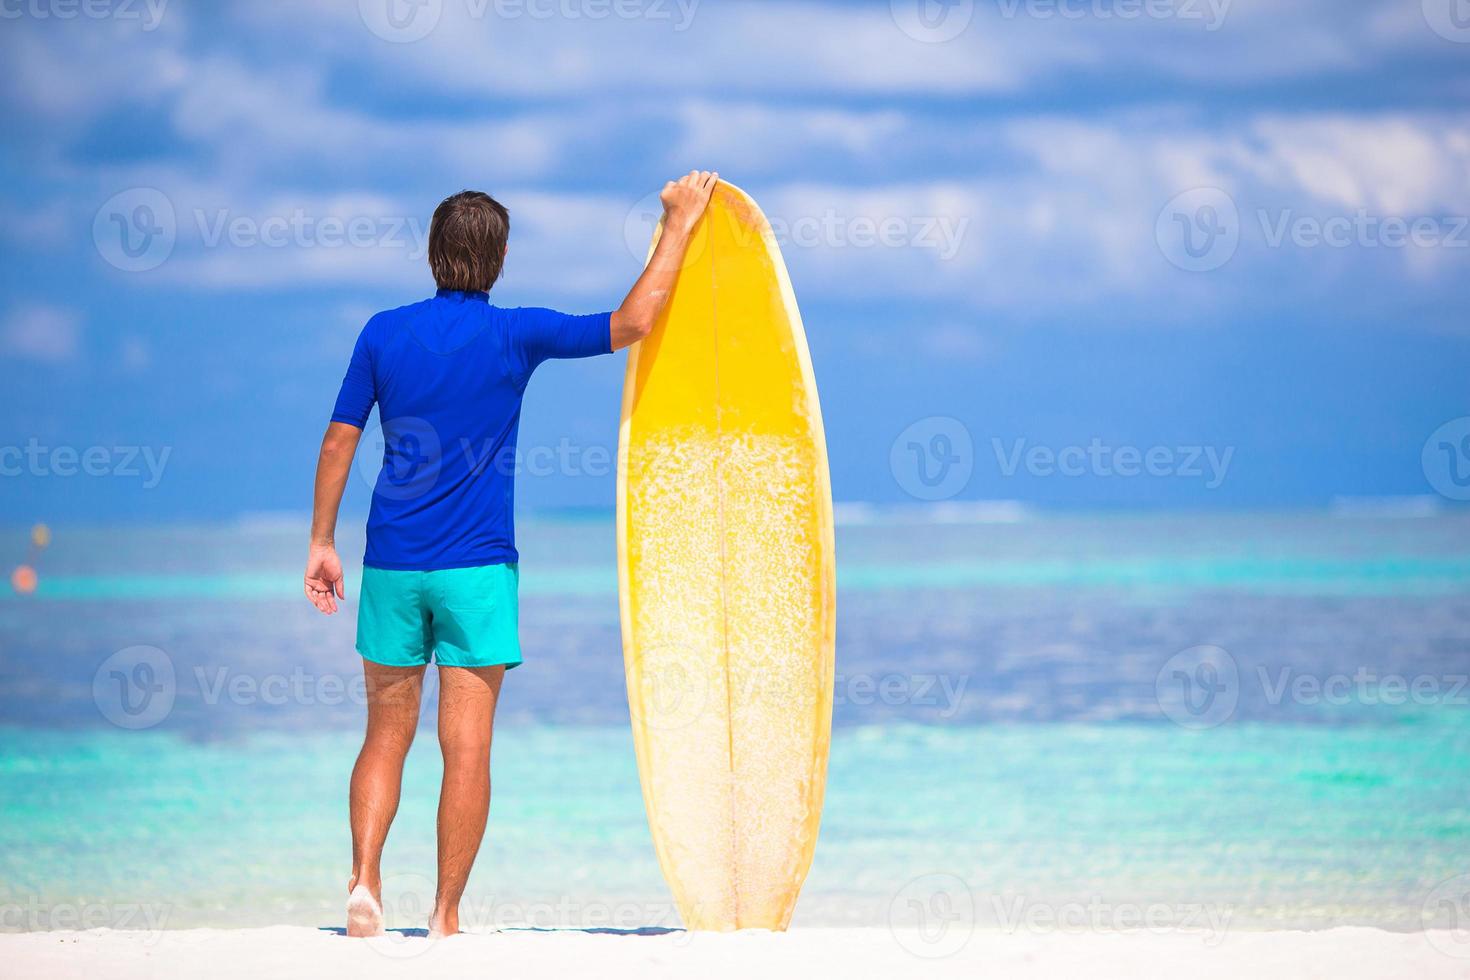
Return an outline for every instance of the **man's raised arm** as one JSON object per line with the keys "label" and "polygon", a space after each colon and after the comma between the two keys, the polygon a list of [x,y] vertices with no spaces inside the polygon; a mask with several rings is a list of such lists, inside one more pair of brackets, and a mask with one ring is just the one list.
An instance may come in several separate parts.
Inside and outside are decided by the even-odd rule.
{"label": "man's raised arm", "polygon": [[614,351],[626,347],[648,335],[666,304],[684,260],[691,236],[708,203],[719,175],[708,171],[692,171],[678,180],[667,182],[659,196],[664,208],[663,230],[655,250],[643,272],[619,307],[611,316],[611,346]]}

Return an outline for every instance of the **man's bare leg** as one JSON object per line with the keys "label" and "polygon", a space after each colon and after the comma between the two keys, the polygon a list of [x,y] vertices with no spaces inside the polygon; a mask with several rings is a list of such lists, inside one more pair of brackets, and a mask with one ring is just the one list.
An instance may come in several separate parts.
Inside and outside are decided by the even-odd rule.
{"label": "man's bare leg", "polygon": [[434,912],[429,924],[430,935],[453,935],[459,931],[459,904],[486,826],[490,797],[490,757],[494,715],[506,667],[502,666],[478,668],[441,666],[438,735],[445,765],[438,814],[438,879]]}
{"label": "man's bare leg", "polygon": [[[364,743],[353,771],[350,792],[350,817],[353,846],[353,874],[348,886],[350,894],[359,884],[367,889],[380,910],[381,906],[381,853],[390,827],[398,808],[404,760],[412,743],[419,717],[424,667],[391,667],[364,660],[367,701],[367,727]],[[377,931],[365,924],[349,910],[348,935],[373,934]]]}

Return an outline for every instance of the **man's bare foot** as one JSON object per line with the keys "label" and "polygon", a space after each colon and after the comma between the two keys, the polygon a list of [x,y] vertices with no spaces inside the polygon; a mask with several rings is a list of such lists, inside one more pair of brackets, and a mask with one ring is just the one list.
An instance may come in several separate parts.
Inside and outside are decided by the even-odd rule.
{"label": "man's bare foot", "polygon": [[452,912],[447,912],[441,916],[437,906],[431,913],[428,926],[428,938],[432,940],[460,933],[459,927],[457,909]]}
{"label": "man's bare foot", "polygon": [[347,904],[347,921],[346,930],[349,937],[371,937],[384,935],[384,918],[380,901],[366,885],[356,883],[356,876],[349,884],[350,892]]}

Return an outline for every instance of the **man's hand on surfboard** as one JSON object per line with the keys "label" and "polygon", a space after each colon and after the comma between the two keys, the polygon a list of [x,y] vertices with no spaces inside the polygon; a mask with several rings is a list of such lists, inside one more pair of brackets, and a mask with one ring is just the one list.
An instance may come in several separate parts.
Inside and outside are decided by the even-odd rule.
{"label": "man's hand on surfboard", "polygon": [[659,196],[664,208],[665,229],[676,229],[686,234],[692,233],[708,203],[718,179],[718,173],[707,171],[692,171],[687,175],[666,183]]}
{"label": "man's hand on surfboard", "polygon": [[304,579],[305,595],[318,610],[329,615],[337,611],[336,599],[345,599],[345,586],[342,566],[334,546],[313,544],[310,551]]}
{"label": "man's hand on surfboard", "polygon": [[651,332],[671,293],[684,260],[693,231],[709,202],[719,173],[707,171],[691,171],[688,175],[666,183],[660,194],[664,210],[663,229],[658,242],[642,274],[611,318],[611,348],[618,351],[640,340]]}

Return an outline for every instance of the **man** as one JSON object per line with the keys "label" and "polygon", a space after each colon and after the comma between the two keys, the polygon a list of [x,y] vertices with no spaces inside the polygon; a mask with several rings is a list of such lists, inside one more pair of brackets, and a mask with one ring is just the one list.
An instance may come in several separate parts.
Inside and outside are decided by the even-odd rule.
{"label": "man", "polygon": [[357,341],[319,456],[305,595],[324,614],[334,614],[347,591],[333,539],[341,497],[364,424],[377,403],[386,446],[369,516],[356,646],[363,659],[368,703],[366,737],[352,775],[350,797],[353,869],[349,883],[348,935],[369,936],[382,933],[380,856],[399,801],[403,763],[417,728],[423,675],[432,655],[441,679],[438,731],[444,766],[438,813],[438,880],[428,933],[436,937],[459,932],[458,906],[485,829],[490,795],[490,754],[494,714],[505,671],[522,662],[517,633],[517,559],[513,529],[513,460],[523,391],[542,360],[608,354],[647,336],[668,300],[694,229],[712,193],[718,174],[694,171],[663,188],[664,230],[651,260],[616,311],[576,317],[543,309],[501,309],[487,301],[506,256],[509,224],[507,210],[484,193],[463,191],[441,202],[431,221],[428,260],[439,290],[432,299],[373,316]]}

